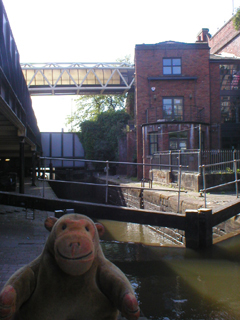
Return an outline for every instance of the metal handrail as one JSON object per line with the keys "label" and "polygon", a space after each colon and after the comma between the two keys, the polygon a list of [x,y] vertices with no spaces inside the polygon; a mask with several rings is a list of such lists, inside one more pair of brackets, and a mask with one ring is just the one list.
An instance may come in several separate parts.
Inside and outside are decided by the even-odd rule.
{"label": "metal handrail", "polygon": [[[237,162],[240,162],[240,159],[238,160],[235,159],[231,161],[226,161],[224,162],[200,166],[198,167],[203,169],[203,189],[200,190],[200,192],[204,192],[204,207],[207,208],[207,204],[206,193],[207,191],[215,189],[235,183],[236,196],[238,199],[238,182],[240,182],[240,179],[237,178]],[[234,168],[235,180],[221,184],[206,188],[206,167],[217,166],[223,164],[229,164],[227,163],[231,164],[230,163],[234,165]]]}
{"label": "metal handrail", "polygon": [[[153,164],[130,162],[120,162],[116,161],[100,160],[91,160],[79,158],[74,158],[50,157],[39,157],[40,160],[49,160],[68,161],[73,161],[82,162],[101,163],[118,164],[129,165],[154,166],[159,166],[159,164]],[[160,166],[173,167],[179,167],[180,165],[169,165],[171,164],[165,165],[164,164]],[[181,165],[181,167],[184,168],[188,168],[188,166]]]}
{"label": "metal handrail", "polygon": [[[179,213],[180,207],[180,196],[181,192],[185,192],[186,191],[181,191],[181,183],[182,167],[186,168],[189,166],[177,165],[164,165],[167,167],[176,167],[180,170],[178,175],[179,177],[178,190],[161,189],[153,188],[145,188],[144,185],[140,187],[132,186],[125,186],[115,185],[109,184],[109,164],[133,165],[141,165],[142,167],[147,166],[158,166],[158,165],[130,162],[124,162],[97,160],[91,160],[79,158],[67,158],[45,157],[39,157],[40,160],[43,160],[43,179],[38,178],[38,180],[43,181],[43,199],[45,196],[45,182],[44,184],[45,179],[46,165],[46,160],[50,160],[71,161],[86,162],[97,163],[101,163],[106,164],[105,170],[106,174],[106,184],[89,183],[83,182],[70,182],[72,183],[89,185],[93,185],[102,186],[106,188],[105,199],[105,203],[108,203],[108,189],[109,187],[133,189],[141,190],[158,191],[177,192],[178,194],[178,203],[177,210]],[[56,180],[48,179],[48,181],[54,181]],[[58,182],[64,182],[66,181],[58,180]]]}

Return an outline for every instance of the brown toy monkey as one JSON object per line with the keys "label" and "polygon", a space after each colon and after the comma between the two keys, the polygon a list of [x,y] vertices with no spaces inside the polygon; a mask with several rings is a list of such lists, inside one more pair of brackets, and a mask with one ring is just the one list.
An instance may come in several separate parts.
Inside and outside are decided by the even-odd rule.
{"label": "brown toy monkey", "polygon": [[117,320],[118,310],[129,320],[137,320],[140,314],[138,303],[130,283],[125,276],[117,267],[104,257],[99,241],[98,233],[103,232],[103,225],[95,224],[90,218],[79,214],[67,214],[59,219],[52,217],[46,219],[45,226],[51,232],[41,255],[29,264],[17,271],[7,282],[0,295],[0,319],[30,320]]}

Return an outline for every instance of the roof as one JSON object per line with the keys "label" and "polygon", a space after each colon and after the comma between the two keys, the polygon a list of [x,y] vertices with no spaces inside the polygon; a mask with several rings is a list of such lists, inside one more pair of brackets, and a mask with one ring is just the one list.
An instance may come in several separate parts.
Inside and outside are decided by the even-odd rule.
{"label": "roof", "polygon": [[210,54],[210,60],[240,60],[240,57],[233,54],[227,53],[228,52],[223,52],[220,54]]}
{"label": "roof", "polygon": [[161,42],[154,44],[144,44],[146,43],[140,44],[136,44],[135,49],[138,50],[146,50],[163,49],[167,48],[168,49],[177,49],[175,48],[184,49],[209,49],[208,43],[206,42],[198,42],[192,43],[178,42],[170,40],[168,41]]}

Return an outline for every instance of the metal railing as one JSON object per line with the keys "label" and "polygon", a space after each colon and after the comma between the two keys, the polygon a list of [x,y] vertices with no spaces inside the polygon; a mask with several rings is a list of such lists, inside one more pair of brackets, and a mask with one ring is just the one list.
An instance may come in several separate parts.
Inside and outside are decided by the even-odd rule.
{"label": "metal railing", "polygon": [[[160,170],[164,168],[167,164],[168,166],[175,165],[180,165],[184,166],[183,170],[185,171],[201,173],[201,167],[203,164],[208,167],[205,167],[209,173],[224,172],[228,172],[233,171],[233,167],[232,163],[227,162],[235,160],[240,159],[240,150],[206,150],[202,151],[199,149],[188,149],[184,150],[169,150],[156,153],[152,155],[151,159],[151,163],[158,166]],[[218,163],[213,169],[211,165]],[[240,169],[240,164],[239,162],[237,168]]]}
{"label": "metal railing", "polygon": [[[179,213],[180,209],[180,196],[181,192],[186,192],[181,190],[181,184],[182,168],[186,168],[181,165],[167,165],[167,167],[172,167],[177,168],[178,172],[178,181],[179,181],[177,190],[164,188],[153,188],[151,183],[148,188],[145,187],[145,183],[144,178],[141,182],[141,186],[133,186],[135,185],[127,186],[126,184],[122,185],[116,185],[108,183],[110,179],[109,177],[110,165],[142,166],[143,174],[146,166],[152,167],[154,164],[126,162],[109,161],[93,160],[66,158],[44,157],[40,157],[41,162],[42,162],[39,168],[38,172],[41,171],[43,177],[41,180],[39,172],[38,175],[38,179],[43,182],[42,196],[45,197],[45,185],[44,181],[46,180],[46,173],[49,172],[51,177],[51,172],[46,167],[46,160],[70,161],[77,161],[79,162],[100,164],[104,165],[105,179],[106,182],[102,184],[99,183],[79,182],[70,181],[73,183],[87,185],[92,185],[101,186],[105,188],[105,203],[108,203],[108,193],[109,187],[114,188],[118,188],[142,190],[161,191],[174,192],[178,193],[178,204],[177,209]],[[48,179],[48,181],[57,181],[52,179]],[[67,181],[57,180],[59,182],[65,182]]]}
{"label": "metal railing", "polygon": [[[234,184],[235,184],[236,197],[238,198],[238,182],[240,182],[240,179],[238,179],[237,171],[238,169],[238,165],[240,164],[240,160],[231,160],[233,161],[228,161],[212,164],[199,166],[203,169],[203,189],[202,189],[199,191],[204,193],[204,207],[207,208],[207,205],[206,192],[212,190],[229,185]],[[232,181],[217,185],[206,188],[206,168],[212,167],[215,166],[217,167],[225,164],[230,165],[234,168],[233,169],[235,179]]]}
{"label": "metal railing", "polygon": [[201,158],[201,154],[200,150],[196,149],[187,149],[185,150],[171,150],[159,152],[155,154],[151,157],[151,162],[153,165],[157,165],[160,170],[166,165],[170,167],[177,166],[182,166],[182,170],[186,171],[197,172],[198,172],[201,161],[200,156]]}
{"label": "metal railing", "polygon": [[[207,151],[202,151],[202,157],[201,155],[202,165],[205,165],[205,168],[207,169],[208,173],[218,173],[229,172],[234,171],[233,161],[239,159],[240,159],[240,150],[208,150],[210,151],[205,150]],[[237,166],[238,170],[240,167],[240,163],[238,163]]]}

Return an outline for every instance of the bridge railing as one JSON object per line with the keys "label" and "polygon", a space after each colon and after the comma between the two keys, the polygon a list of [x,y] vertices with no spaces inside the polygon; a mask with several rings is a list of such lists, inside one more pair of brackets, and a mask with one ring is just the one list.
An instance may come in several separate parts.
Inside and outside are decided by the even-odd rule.
{"label": "bridge railing", "polygon": [[40,95],[44,93],[53,94],[61,94],[65,93],[72,94],[117,93],[123,93],[133,88],[134,80],[134,74],[135,70],[134,66],[125,62],[89,63],[78,62],[72,63],[58,63],[52,62],[50,63],[22,63],[21,65],[23,74],[25,78],[30,94],[35,95]]}
{"label": "bridge railing", "polygon": [[[54,181],[53,178],[53,169],[50,165],[50,169],[47,169],[46,164],[47,161],[71,161],[82,162],[86,164],[101,164],[104,168],[105,178],[104,176],[105,183],[101,184],[97,183],[81,182],[72,182],[78,184],[90,185],[94,185],[101,186],[105,188],[105,203],[108,203],[108,194],[109,188],[118,188],[142,190],[163,191],[172,192],[176,192],[178,195],[178,199],[177,212],[180,212],[180,198],[181,192],[186,192],[181,190],[181,186],[182,168],[185,168],[185,166],[179,165],[166,165],[167,168],[172,167],[178,171],[178,189],[175,190],[171,188],[153,188],[151,180],[148,180],[149,184],[149,187],[145,187],[146,179],[143,178],[141,182],[141,186],[137,186],[132,183],[130,187],[124,184],[124,186],[112,184],[110,182],[110,165],[131,166],[141,166],[144,174],[145,169],[143,168],[146,166],[153,167],[159,165],[142,163],[127,162],[107,161],[95,160],[91,160],[71,158],[44,157],[40,157],[41,163],[37,170],[42,171],[42,177],[39,172],[38,176],[39,180],[43,180],[44,181],[47,177],[47,171],[50,175],[50,181]],[[45,183],[43,183],[43,197],[45,197]],[[65,180],[61,182],[66,182]]]}

